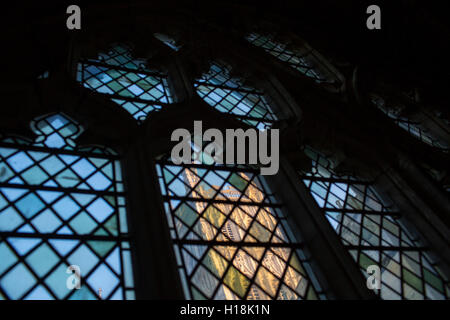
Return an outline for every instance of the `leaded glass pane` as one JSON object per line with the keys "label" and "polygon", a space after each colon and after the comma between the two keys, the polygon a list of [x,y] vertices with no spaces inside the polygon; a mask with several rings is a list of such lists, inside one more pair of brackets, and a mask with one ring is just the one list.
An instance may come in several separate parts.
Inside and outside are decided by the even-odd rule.
{"label": "leaded glass pane", "polygon": [[379,265],[381,272],[381,290],[376,290],[382,299],[448,299],[448,280],[433,263],[431,257],[415,232],[411,230],[404,224],[400,213],[390,207],[386,207],[370,182],[359,180],[351,176],[339,176],[332,172],[332,165],[327,158],[309,148],[305,148],[305,152],[312,160],[312,171],[300,173],[304,183],[309,189],[313,197],[324,212],[329,222],[351,255],[361,268],[362,272],[367,276],[366,270],[369,265]]}
{"label": "leaded glass pane", "polygon": [[[0,146],[0,256],[2,262],[0,268],[0,292],[5,298],[38,300],[45,299],[99,299],[101,290],[101,299],[126,299],[134,290],[125,213],[125,195],[123,190],[118,190],[117,185],[122,184],[120,163],[117,157],[101,147],[77,148],[73,140],[83,131],[81,127],[64,115],[54,114],[34,120],[32,127],[38,136],[35,143],[25,146],[2,142]],[[66,272],[70,265],[80,266],[82,283],[80,289],[70,289],[66,284],[71,273]]]}
{"label": "leaded glass pane", "polygon": [[282,208],[282,204],[277,202],[262,179],[255,170],[203,164],[196,161],[190,165],[175,165],[168,159],[162,159],[157,162],[157,170],[167,218],[185,294],[188,299],[228,299],[233,300],[244,299],[255,300],[278,299],[317,299],[321,289],[310,268],[301,243],[293,235]]}
{"label": "leaded glass pane", "polygon": [[265,36],[257,33],[251,33],[245,39],[257,47],[260,47],[270,54],[282,61],[288,63],[293,68],[299,71],[303,74],[313,79],[318,83],[327,82],[333,82],[329,79],[326,79],[325,75],[319,71],[314,58],[312,54],[312,50],[303,51],[292,49],[288,49],[287,45],[275,41],[272,36],[268,35]]}
{"label": "leaded glass pane", "polygon": [[224,64],[219,62],[212,63],[208,72],[204,74],[201,79],[197,79],[195,85],[197,92],[202,99],[210,105],[222,112],[235,115],[244,122],[252,126],[262,129],[269,127],[277,118],[266,100],[262,91],[244,85],[240,79],[233,77],[230,73],[230,68]]}
{"label": "leaded glass pane", "polygon": [[112,100],[126,110],[136,119],[140,121],[144,120],[150,112],[160,110],[164,105],[172,102],[172,98],[170,93],[166,74],[148,69],[144,60],[134,58],[130,47],[122,44],[118,44],[110,48],[108,52],[100,53],[97,59],[84,59],[79,62],[77,80],[82,83],[85,87],[107,95],[111,95]]}
{"label": "leaded glass pane", "polygon": [[[450,149],[448,142],[436,136],[420,121],[416,121],[405,115],[405,106],[400,103],[388,100],[377,94],[370,94],[371,102],[397,124],[397,125],[417,139],[444,152],[448,152]],[[425,115],[421,115],[421,117],[428,117]]]}

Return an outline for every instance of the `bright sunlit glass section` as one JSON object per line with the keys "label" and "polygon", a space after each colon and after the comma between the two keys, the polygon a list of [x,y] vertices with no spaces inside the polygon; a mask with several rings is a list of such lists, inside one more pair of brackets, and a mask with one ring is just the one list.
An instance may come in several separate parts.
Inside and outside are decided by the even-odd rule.
{"label": "bright sunlit glass section", "polygon": [[292,300],[305,299],[326,299],[314,275],[303,246],[292,233],[282,206],[269,191],[268,187],[255,170],[201,164],[197,161],[191,165],[175,165],[169,160],[159,160],[156,167],[158,174],[165,209],[184,290],[187,299],[265,300],[274,299]]}

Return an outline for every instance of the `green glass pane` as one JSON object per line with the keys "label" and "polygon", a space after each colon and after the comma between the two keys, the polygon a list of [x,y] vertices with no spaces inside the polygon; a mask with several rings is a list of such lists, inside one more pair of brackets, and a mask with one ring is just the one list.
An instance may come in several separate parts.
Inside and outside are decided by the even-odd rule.
{"label": "green glass pane", "polygon": [[422,284],[422,280],[408,270],[404,268],[402,269],[403,273],[403,280],[407,282],[410,286],[416,289],[417,291],[422,292],[423,292]]}
{"label": "green glass pane", "polygon": [[[66,283],[68,278],[71,274],[66,273],[67,268],[68,266],[62,263],[45,279],[45,283],[49,286],[52,291],[59,299],[63,299],[67,294],[72,291],[67,288]],[[83,276],[83,270],[81,270],[82,274]]]}
{"label": "green glass pane", "polygon": [[270,240],[271,234],[267,229],[262,226],[259,222],[255,221],[254,222],[250,230],[250,234],[254,236],[257,239],[262,242],[267,242]]}
{"label": "green glass pane", "polygon": [[318,298],[312,286],[309,286],[308,292],[306,298],[308,300],[318,300]]}
{"label": "green glass pane", "polygon": [[203,264],[218,277],[222,277],[222,276],[225,271],[228,264],[227,260],[225,259],[217,253],[217,251],[210,249],[207,254],[203,260]]}
{"label": "green glass pane", "polygon": [[114,91],[114,92],[118,92],[124,88],[124,86],[118,82],[116,81],[112,81],[106,85]]}
{"label": "green glass pane", "polygon": [[177,216],[184,222],[189,226],[192,226],[193,224],[196,220],[199,214],[195,211],[189,206],[183,203],[178,208],[175,212],[176,216]]}
{"label": "green glass pane", "polygon": [[104,223],[104,227],[112,234],[115,236],[119,235],[118,234],[118,228],[117,215],[113,215]]}
{"label": "green glass pane", "polygon": [[31,193],[26,196],[17,202],[16,201],[16,206],[25,217],[30,218],[45,207],[44,203],[35,195],[35,194]]}
{"label": "green glass pane", "polygon": [[290,265],[291,266],[302,274],[305,275],[306,273],[303,268],[296,254],[295,253],[293,254],[292,255],[289,263]]}
{"label": "green glass pane", "polygon": [[99,228],[98,230],[94,232],[94,235],[99,236],[109,236],[108,232],[103,228]]}
{"label": "green glass pane", "polygon": [[404,288],[403,294],[404,298],[411,300],[419,300],[423,299],[423,295],[405,282],[403,284],[403,290]]}
{"label": "green glass pane", "polygon": [[245,190],[249,182],[240,176],[240,175],[233,173],[228,180],[234,187],[242,192]]}
{"label": "green glass pane", "polygon": [[35,166],[25,171],[22,175],[22,177],[28,184],[33,185],[41,184],[45,182],[48,178],[48,175],[42,170],[39,167]]}
{"label": "green glass pane", "polygon": [[170,171],[165,168],[163,168],[164,178],[167,184],[171,184],[170,183],[175,177]]}
{"label": "green glass pane", "polygon": [[363,222],[364,227],[366,228],[372,232],[377,235],[379,235],[380,229],[379,225],[378,225],[371,220],[366,217],[364,217]]}
{"label": "green glass pane", "polygon": [[38,248],[33,251],[26,259],[28,264],[40,277],[44,276],[47,272],[59,262],[59,258],[50,248],[47,244],[43,244]]}
{"label": "green glass pane", "polygon": [[444,293],[444,285],[442,280],[432,273],[425,268],[422,268],[423,273],[425,282],[429,283],[431,285],[442,293]]}
{"label": "green glass pane", "polygon": [[116,205],[116,200],[114,196],[105,196],[103,197],[111,207],[115,207]]}
{"label": "green glass pane", "polygon": [[126,77],[129,79],[133,82],[135,82],[141,79],[137,74],[133,73],[127,73]]}
{"label": "green glass pane", "polygon": [[93,163],[97,168],[99,168],[103,166],[111,160],[99,158],[89,158],[89,161]]}
{"label": "green glass pane", "polygon": [[108,164],[100,170],[110,179],[113,180],[114,176],[113,175],[113,168],[112,163],[110,163]]}
{"label": "green glass pane", "polygon": [[220,228],[223,224],[226,218],[218,209],[211,205],[205,210],[204,214],[203,212],[203,217],[215,226],[215,227]]}
{"label": "green glass pane", "polygon": [[88,234],[92,232],[97,226],[97,224],[94,219],[91,218],[88,214],[83,211],[83,212],[79,213],[75,218],[70,221],[69,225],[75,230],[76,234]]}
{"label": "green glass pane", "polygon": [[231,289],[238,295],[242,298],[244,297],[246,291],[250,284],[249,280],[239,271],[233,266],[231,266],[228,271],[224,279],[224,283],[228,285],[230,289]]}
{"label": "green glass pane", "polygon": [[368,266],[373,265],[378,265],[377,262],[376,262],[368,256],[362,252],[360,254],[360,266],[365,270],[366,270]]}
{"label": "green glass pane", "polygon": [[399,236],[399,227],[395,225],[387,219],[385,219],[387,218],[383,219],[383,227],[385,228],[395,235]]}
{"label": "green glass pane", "polygon": [[421,275],[421,267],[418,263],[411,259],[406,255],[405,254],[401,257],[403,258],[402,263],[403,266],[409,269],[409,271],[412,271],[415,275],[420,277]]}
{"label": "green glass pane", "polygon": [[40,165],[51,175],[53,175],[55,174],[67,166],[60,160],[55,156],[52,156],[41,162],[40,161]]}
{"label": "green glass pane", "polygon": [[64,187],[68,188],[73,187],[76,185],[80,182],[80,178],[71,170],[67,169],[57,175],[55,179],[62,187]]}
{"label": "green glass pane", "polygon": [[87,241],[88,245],[101,257],[105,257],[111,250],[116,244],[116,242],[112,241]]}

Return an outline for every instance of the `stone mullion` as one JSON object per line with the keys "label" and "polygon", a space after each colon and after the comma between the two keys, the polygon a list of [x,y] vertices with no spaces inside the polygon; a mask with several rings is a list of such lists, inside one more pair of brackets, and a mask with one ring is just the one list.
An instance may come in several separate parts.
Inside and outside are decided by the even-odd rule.
{"label": "stone mullion", "polygon": [[154,167],[155,163],[148,152],[151,144],[140,138],[130,149],[125,158],[123,166],[128,198],[128,218],[130,223],[131,241],[134,252],[133,266],[135,273],[136,299],[180,299],[184,298],[170,235],[159,188],[156,171]]}
{"label": "stone mullion", "polygon": [[290,164],[284,159],[280,160],[280,170],[277,175],[266,177],[273,191],[284,198],[280,199],[286,204],[288,215],[301,235],[300,238],[308,250],[314,267],[318,269],[316,275],[329,298],[346,299],[376,299],[375,294],[368,290],[365,281],[357,265],[342,244],[340,239],[327,220],[325,214],[312,197],[309,191],[303,183],[300,176]]}

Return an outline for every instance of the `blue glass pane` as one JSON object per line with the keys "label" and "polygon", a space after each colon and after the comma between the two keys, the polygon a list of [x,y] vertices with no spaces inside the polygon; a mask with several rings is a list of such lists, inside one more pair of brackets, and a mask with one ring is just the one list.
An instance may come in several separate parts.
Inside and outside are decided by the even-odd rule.
{"label": "blue glass pane", "polygon": [[[129,251],[126,258],[119,248],[127,236],[125,198],[121,190],[115,190],[116,185],[122,185],[120,161],[110,159],[110,155],[115,154],[105,147],[86,147],[81,151],[70,151],[77,148],[74,140],[84,130],[65,115],[55,114],[39,118],[32,123],[32,128],[38,136],[33,146],[41,149],[41,151],[27,150],[26,145],[31,143],[24,140],[22,150],[18,150],[13,146],[1,148],[0,181],[11,187],[0,187],[0,287],[2,291],[1,299],[100,299],[98,289],[103,290],[102,298],[126,299],[126,295],[133,296],[132,272]],[[69,265],[78,266],[84,280],[80,289],[68,289],[67,284],[73,271],[67,269]],[[46,148],[58,148],[67,149],[64,155]],[[64,235],[67,239],[52,238],[53,235]],[[122,258],[126,261],[128,269],[122,267]],[[7,235],[3,236],[2,232],[12,232],[15,236]],[[126,275],[126,281],[122,280],[122,269]],[[102,236],[102,240],[94,240],[94,236]],[[79,152],[90,152],[85,157]],[[39,284],[37,277],[46,285]]]}

